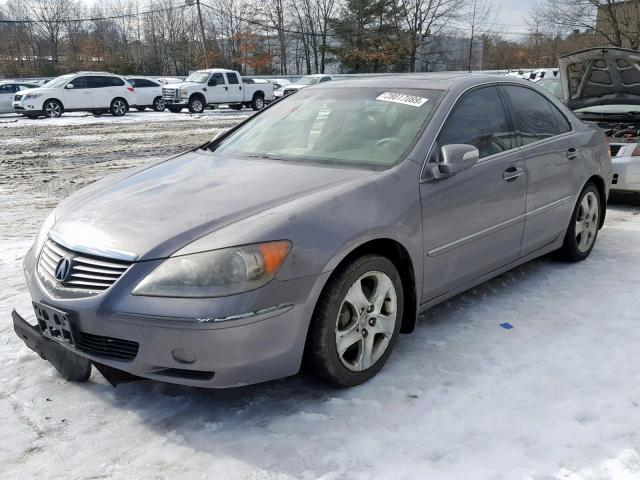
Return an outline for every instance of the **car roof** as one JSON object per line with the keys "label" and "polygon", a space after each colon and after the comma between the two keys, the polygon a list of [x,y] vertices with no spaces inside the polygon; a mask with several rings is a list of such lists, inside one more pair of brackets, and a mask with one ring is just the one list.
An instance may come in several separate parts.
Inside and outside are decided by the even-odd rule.
{"label": "car roof", "polygon": [[469,87],[478,84],[497,82],[523,83],[527,85],[526,81],[488,74],[468,73],[442,73],[405,74],[373,77],[339,79],[341,81],[330,82],[324,83],[320,86],[314,86],[310,88],[342,88],[355,86],[360,87],[416,88],[440,90],[450,90],[457,86]]}

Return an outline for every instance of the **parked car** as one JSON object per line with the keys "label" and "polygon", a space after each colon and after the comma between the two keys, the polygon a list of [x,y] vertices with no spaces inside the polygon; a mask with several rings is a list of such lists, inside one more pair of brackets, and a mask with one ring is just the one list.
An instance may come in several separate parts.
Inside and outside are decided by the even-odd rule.
{"label": "parked car", "polygon": [[613,168],[613,173],[611,189],[617,191],[640,192],[640,118],[640,59],[634,50],[607,47],[582,50],[559,58],[562,86],[566,103],[581,120],[594,124],[603,129],[610,144]]}
{"label": "parked car", "polygon": [[11,81],[0,81],[0,113],[13,113],[12,103],[15,93],[25,90],[38,87],[38,85],[32,83],[28,83]]}
{"label": "parked car", "polygon": [[77,111],[90,111],[100,113],[108,111],[115,116],[125,115],[131,105],[135,104],[135,89],[121,76],[104,72],[79,72],[58,77],[48,82],[42,87],[30,89],[27,93],[15,93],[12,105],[14,111],[30,117],[44,116],[51,118],[60,117],[64,112]]}
{"label": "parked car", "polygon": [[126,77],[128,82],[135,88],[135,106],[138,111],[143,111],[147,108],[152,108],[156,111],[164,111],[165,107],[164,101],[162,97],[162,84],[153,79],[145,77]]}
{"label": "parked car", "polygon": [[269,79],[268,81],[273,84],[274,88],[274,99],[278,99],[282,97],[283,93],[284,87],[291,84],[290,80],[284,79]]}
{"label": "parked car", "polygon": [[[430,76],[377,77],[322,83],[285,98],[204,145],[180,155],[100,180],[70,196],[49,215],[24,261],[27,285],[34,304],[37,325],[28,324],[16,311],[13,315],[15,331],[29,346],[52,362],[68,379],[87,380],[93,363],[111,383],[138,377],[205,387],[233,387],[296,374],[303,363],[320,378],[341,386],[357,385],[373,377],[387,361],[400,332],[411,333],[419,313],[518,265],[557,249],[568,261],[584,261],[592,250],[604,219],[612,168],[602,130],[578,120],[561,102],[528,82],[484,75],[435,74]],[[555,122],[539,120],[551,115]]]}
{"label": "parked car", "polygon": [[541,81],[539,80],[551,78],[558,76],[559,69],[549,68],[544,68],[542,69],[538,69],[533,71],[529,73],[529,80],[536,82]]}
{"label": "parked car", "polygon": [[331,81],[332,79],[331,75],[319,74],[312,75],[308,75],[301,78],[293,84],[287,85],[283,88],[283,92],[282,96],[285,96],[295,92],[303,88],[320,83]]}
{"label": "parked car", "polygon": [[273,100],[273,86],[267,82],[258,84],[247,84],[243,82],[238,72],[224,69],[210,69],[193,72],[183,83],[166,85],[163,89],[163,98],[168,109],[172,112],[177,113],[187,106],[191,113],[201,113],[208,106],[227,104],[233,109],[239,110],[244,106],[249,106],[255,110],[261,110],[269,102]]}

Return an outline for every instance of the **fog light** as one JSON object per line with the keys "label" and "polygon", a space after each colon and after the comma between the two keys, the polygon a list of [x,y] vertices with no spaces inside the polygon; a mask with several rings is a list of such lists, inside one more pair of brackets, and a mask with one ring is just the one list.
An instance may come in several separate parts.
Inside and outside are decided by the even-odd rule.
{"label": "fog light", "polygon": [[171,352],[174,359],[178,362],[184,364],[193,364],[196,360],[196,355],[192,352],[188,350],[181,348],[176,348]]}

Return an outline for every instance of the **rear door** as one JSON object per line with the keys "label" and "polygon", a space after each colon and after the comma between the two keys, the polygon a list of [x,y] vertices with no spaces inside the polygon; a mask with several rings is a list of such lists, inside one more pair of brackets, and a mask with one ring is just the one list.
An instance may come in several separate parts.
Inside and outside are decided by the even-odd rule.
{"label": "rear door", "polygon": [[228,87],[224,75],[221,73],[213,73],[209,79],[206,89],[206,95],[207,103],[213,103],[217,104],[222,103],[227,103],[229,96]]}
{"label": "rear door", "polygon": [[[89,109],[93,108],[93,101],[91,91],[88,87],[87,76],[79,76],[68,83],[63,92],[63,105],[66,110],[79,109]],[[69,88],[69,85],[73,85],[73,88]]]}
{"label": "rear door", "polygon": [[521,153],[526,164],[527,174],[527,197],[525,229],[522,244],[522,255],[528,254],[553,242],[566,229],[569,216],[573,208],[574,184],[573,170],[580,157],[580,148],[574,141],[571,124],[558,108],[537,91],[526,86],[506,85],[500,87],[508,101],[517,131],[522,143]]}
{"label": "rear door", "polygon": [[424,285],[422,301],[426,302],[468,283],[517,259],[524,227],[526,174],[523,161],[518,151],[517,141],[513,125],[495,85],[479,87],[468,91],[460,98],[442,127],[428,161],[433,164],[439,162],[440,148],[448,144],[466,144],[478,147],[481,159],[472,167],[455,175],[439,179],[424,178],[420,185],[423,222],[424,262]]}
{"label": "rear door", "polygon": [[147,79],[139,78],[137,79],[128,79],[129,83],[135,88],[136,105],[141,106],[151,106],[155,98],[160,95],[159,90],[159,85]]}
{"label": "rear door", "polygon": [[[243,84],[237,74],[233,72],[228,72],[225,74],[227,78],[229,94],[228,100],[230,103],[241,102],[245,101],[245,95],[243,89]],[[250,98],[246,99],[250,101]]]}

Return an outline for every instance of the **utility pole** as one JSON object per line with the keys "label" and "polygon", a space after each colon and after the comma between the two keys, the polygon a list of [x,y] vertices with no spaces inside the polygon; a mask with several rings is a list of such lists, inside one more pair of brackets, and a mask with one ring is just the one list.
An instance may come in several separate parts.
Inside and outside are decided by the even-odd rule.
{"label": "utility pole", "polygon": [[201,9],[200,0],[185,0],[186,5],[192,5],[195,3],[196,5],[200,28],[204,59],[205,68],[209,68],[207,51],[204,24]]}

